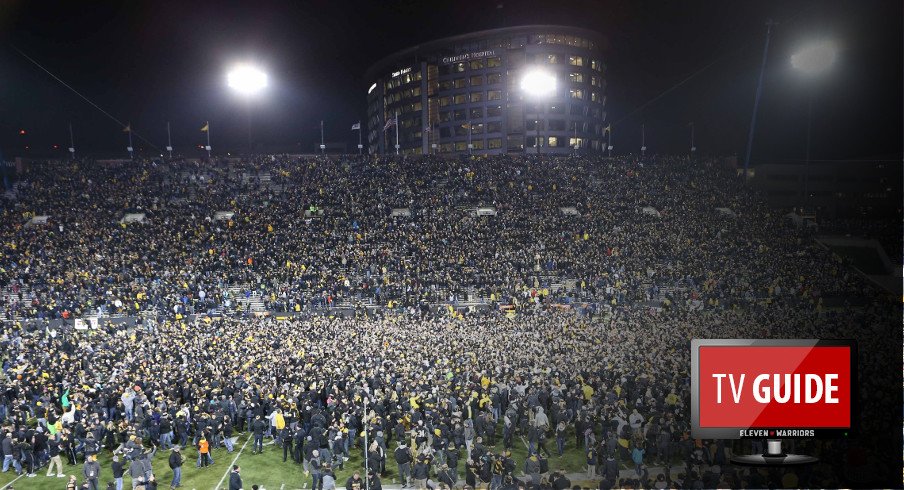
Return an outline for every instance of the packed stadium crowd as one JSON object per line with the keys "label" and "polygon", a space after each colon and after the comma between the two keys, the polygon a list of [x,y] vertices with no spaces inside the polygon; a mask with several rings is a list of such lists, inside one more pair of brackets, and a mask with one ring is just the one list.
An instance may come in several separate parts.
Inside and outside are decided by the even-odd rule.
{"label": "packed stadium crowd", "polygon": [[[429,157],[416,159],[268,158],[222,164],[181,164],[146,161],[105,164],[80,163],[36,166],[25,171],[17,201],[5,202],[0,238],[3,244],[0,284],[8,287],[7,317],[57,318],[144,311],[195,313],[237,303],[227,289],[234,286],[263,295],[269,309],[300,310],[366,300],[403,307],[466,297],[468,291],[493,302],[509,304],[543,301],[556,279],[575,281],[574,299],[613,306],[642,301],[662,288],[679,286],[682,293],[675,301],[719,308],[762,301],[818,304],[825,296],[851,296],[846,269],[823,250],[789,230],[780,213],[772,212],[716,161],[696,161],[674,156],[647,160],[495,156],[464,161]],[[25,227],[28,216],[49,216],[47,227]],[[119,223],[130,212],[146,214],[144,223]],[[479,207],[495,207],[495,216],[473,216]],[[412,217],[392,216],[393,208],[408,208]],[[215,220],[220,211],[234,213],[230,219]],[[729,208],[734,215],[721,215],[715,208]],[[565,214],[559,208],[573,208],[577,215]]]}
{"label": "packed stadium crowd", "polygon": [[[134,485],[161,473],[151,465],[155,450],[172,450],[170,469],[182,468],[184,447],[197,448],[197,467],[208,465],[213,448],[233,449],[233,434],[249,432],[256,452],[271,436],[285,459],[305,466],[315,490],[336,485],[334,474],[354,452],[368,455],[364,476],[346,482],[347,488],[376,488],[389,467],[412,487],[571,488],[555,457],[576,449],[586,456],[586,479],[601,488],[836,487],[847,449],[843,442],[819,441],[819,454],[828,464],[802,470],[757,471],[729,465],[732,447],[721,441],[693,440],[689,433],[689,342],[694,337],[819,338],[826,332],[862,339],[861,396],[877,410],[900,411],[883,395],[891,364],[863,325],[887,324],[885,303],[835,257],[810,243],[715,161],[665,157],[644,160],[499,156],[461,160],[434,158],[262,158],[209,164],[143,161],[103,164],[74,163],[29,167],[13,201],[3,202],[1,282],[10,290],[1,341],[3,365],[0,396],[4,465],[29,474],[49,461],[47,476],[62,475],[62,460],[83,466],[79,479],[91,489],[128,471]],[[26,328],[25,320],[136,313],[156,309],[160,321],[132,328],[101,322],[96,330]],[[262,294],[270,311],[299,313],[291,316],[208,315],[236,305],[228,290],[233,285]],[[470,291],[495,307],[476,313],[418,308],[430,304],[455,304]],[[365,300],[386,308],[377,314],[348,317],[309,314]],[[826,298],[864,298],[867,306],[827,307]],[[95,456],[103,451],[117,455],[111,468],[100,468]],[[865,419],[863,432],[880,435],[888,428]],[[120,223],[125,213],[146,214],[144,223]],[[50,216],[47,226],[24,226],[36,214]],[[588,315],[569,307],[581,303],[600,305]],[[494,208],[495,215],[475,216],[474,208]],[[412,216],[392,216],[393,208],[409,208]],[[525,446],[527,457],[516,460],[511,450]],[[670,288],[664,301],[652,301],[660,289]],[[565,291],[551,286],[566,280],[575,285]],[[513,305],[516,315],[499,312],[499,305]],[[235,213],[225,220],[213,219],[220,210]],[[630,478],[619,472],[623,464],[634,470]],[[666,469],[677,462],[684,470],[673,474]]]}

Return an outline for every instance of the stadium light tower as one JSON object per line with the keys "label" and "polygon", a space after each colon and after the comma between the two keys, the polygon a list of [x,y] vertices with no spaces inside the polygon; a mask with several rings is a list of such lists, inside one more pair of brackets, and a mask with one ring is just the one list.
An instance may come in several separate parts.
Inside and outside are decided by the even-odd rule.
{"label": "stadium light tower", "polygon": [[252,148],[251,99],[258,95],[268,86],[268,75],[259,69],[249,65],[242,64],[236,66],[227,73],[227,85],[234,91],[246,100],[248,123],[248,150],[250,155]]}
{"label": "stadium light tower", "polygon": [[[829,70],[837,58],[837,50],[833,41],[823,40],[805,46],[789,58],[793,68],[809,78],[820,76]],[[811,146],[811,133],[813,106],[813,102],[815,95],[815,86],[811,86],[808,98],[808,107],[804,187],[804,201],[809,203],[810,152]]]}
{"label": "stadium light tower", "polygon": [[[554,74],[542,69],[534,68],[527,71],[522,77],[520,86],[525,96],[539,102],[554,94],[557,84]],[[540,154],[540,148],[539,139],[540,135],[539,124],[539,105],[537,105],[537,119],[535,120],[536,134],[535,143],[536,149],[536,153]]]}

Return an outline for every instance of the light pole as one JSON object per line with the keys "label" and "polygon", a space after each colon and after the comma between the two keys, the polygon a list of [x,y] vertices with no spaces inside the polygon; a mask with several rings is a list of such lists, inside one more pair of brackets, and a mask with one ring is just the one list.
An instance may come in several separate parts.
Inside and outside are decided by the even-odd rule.
{"label": "light pole", "polygon": [[691,129],[690,134],[690,151],[692,155],[696,150],[694,134],[695,130],[694,122],[690,122],[690,125],[689,123]]}
{"label": "light pole", "polygon": [[234,91],[244,98],[246,102],[247,117],[248,123],[248,137],[249,155],[252,149],[251,128],[251,99],[268,86],[268,76],[262,71],[250,65],[238,65],[228,72],[227,77],[227,85]]}
{"label": "light pole", "polygon": [[369,476],[369,448],[367,419],[368,415],[367,409],[369,398],[368,400],[368,395],[365,391],[363,394],[363,400],[364,414],[362,418],[364,429],[364,441],[365,445],[364,449],[365,463],[365,484],[366,490],[369,490],[369,480],[367,479]]}
{"label": "light pole", "polygon": [[537,119],[535,120],[536,134],[535,141],[536,153],[540,155],[540,145],[539,141],[540,133],[539,125],[540,119],[540,111],[539,102],[545,100],[555,93],[557,83],[554,74],[539,68],[531,68],[522,77],[520,86],[524,94],[538,103],[537,108]]}
{"label": "light pole", "polygon": [[642,157],[644,157],[647,148],[645,144],[645,124],[642,124],[642,144],[641,149]]}
{"label": "light pole", "polygon": [[744,179],[747,179],[756,123],[756,119],[758,110],[759,103],[761,96],[764,76],[772,30],[773,26],[778,24],[771,20],[766,21],[767,30],[762,61],[759,74],[750,126],[748,136],[748,140],[744,162]]}
{"label": "light pole", "polygon": [[[791,56],[790,61],[793,68],[809,78],[818,76],[826,72],[834,63],[837,56],[837,50],[834,43],[823,40],[806,46]],[[813,106],[813,102],[815,95],[815,87],[811,85],[808,97],[808,106],[804,187],[804,202],[809,203],[810,154],[811,144],[811,133]]]}

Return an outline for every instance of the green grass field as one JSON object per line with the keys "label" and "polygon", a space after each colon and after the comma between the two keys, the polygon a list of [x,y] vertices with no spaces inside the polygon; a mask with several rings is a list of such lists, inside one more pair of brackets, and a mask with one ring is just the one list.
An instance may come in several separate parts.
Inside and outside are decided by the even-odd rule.
{"label": "green grass field", "polygon": [[[246,445],[248,434],[240,434],[232,454],[221,448],[211,451],[215,464],[202,469],[196,468],[197,453],[194,448],[186,448],[183,453],[186,458],[182,473],[182,488],[189,490],[210,490],[228,487],[228,473],[234,459],[240,467],[244,488],[250,489],[253,483],[270,490],[289,490],[310,488],[312,482],[311,477],[304,474],[302,465],[297,465],[290,461],[282,463],[282,449],[266,439],[263,454],[251,454],[252,441]],[[9,472],[0,474],[0,490],[7,490],[11,481],[14,489],[63,490],[68,479],[45,476],[47,470],[46,466],[36,471],[37,476],[33,478],[18,478],[11,467]],[[568,473],[580,473],[586,470],[584,453],[574,448],[574,436],[567,440],[566,453],[560,458],[555,456],[549,460],[550,472],[562,468]],[[161,489],[168,488],[173,476],[167,462],[171,451],[159,450],[155,456],[153,462],[154,473]],[[365,464],[359,448],[353,451],[350,460],[345,463],[343,469],[335,471],[337,478],[337,486],[344,488],[346,479],[356,471],[362,471]],[[107,481],[112,481],[111,458],[109,451],[105,451],[98,458],[101,468],[100,488],[105,490]],[[516,438],[512,454],[517,464],[516,476],[521,476],[527,449],[521,439]],[[386,476],[382,480],[383,485],[398,483],[397,467],[389,454]],[[82,465],[66,466],[63,458],[66,475],[75,474],[82,481]],[[131,489],[131,481],[127,470],[124,479],[124,489]],[[464,480],[464,459],[459,461],[460,480]],[[555,451],[554,439],[547,442],[547,449]],[[501,438],[497,438],[498,445],[493,448],[497,452],[502,449]],[[245,445],[244,451],[239,451]]]}

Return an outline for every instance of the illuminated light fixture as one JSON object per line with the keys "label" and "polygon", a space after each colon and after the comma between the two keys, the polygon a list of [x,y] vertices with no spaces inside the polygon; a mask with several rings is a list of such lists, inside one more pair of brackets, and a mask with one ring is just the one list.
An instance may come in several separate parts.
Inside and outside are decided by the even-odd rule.
{"label": "illuminated light fixture", "polygon": [[791,56],[791,63],[794,68],[808,75],[815,75],[823,72],[829,68],[835,61],[837,57],[837,50],[835,44],[830,41],[820,41],[807,46]]}
{"label": "illuminated light fixture", "polygon": [[377,86],[377,83],[373,83],[368,90],[368,95],[374,91]]}
{"label": "illuminated light fixture", "polygon": [[554,75],[546,71],[539,69],[532,69],[524,74],[521,80],[520,87],[526,94],[537,97],[542,97],[552,94],[556,89],[556,79]]}
{"label": "illuminated light fixture", "polygon": [[268,86],[268,79],[267,75],[258,69],[247,65],[240,65],[227,74],[227,82],[228,86],[237,92],[246,95],[254,95]]}

